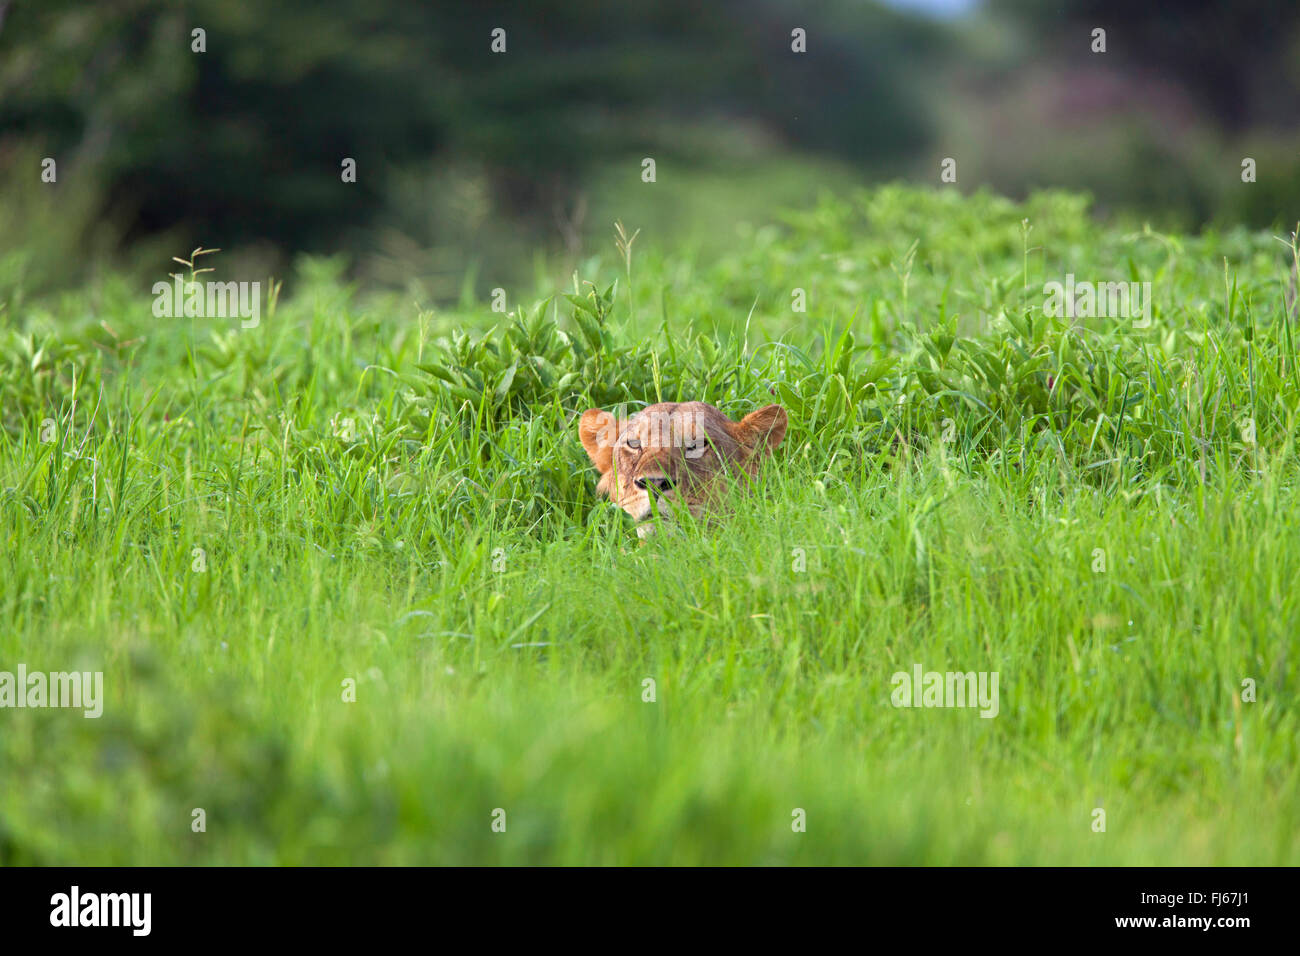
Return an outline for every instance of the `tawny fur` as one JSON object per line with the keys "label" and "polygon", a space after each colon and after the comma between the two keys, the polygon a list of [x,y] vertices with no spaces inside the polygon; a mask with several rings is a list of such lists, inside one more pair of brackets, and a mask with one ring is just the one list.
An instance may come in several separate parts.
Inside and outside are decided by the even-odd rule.
{"label": "tawny fur", "polygon": [[779,405],[768,405],[734,422],[712,405],[700,402],[654,404],[624,419],[597,408],[584,412],[579,423],[579,437],[601,476],[596,489],[620,506],[638,522],[638,534],[643,537],[654,528],[650,521],[657,508],[662,518],[668,516],[682,506],[699,518],[715,510],[723,479],[752,476],[762,458],[781,443],[787,428],[787,412]]}

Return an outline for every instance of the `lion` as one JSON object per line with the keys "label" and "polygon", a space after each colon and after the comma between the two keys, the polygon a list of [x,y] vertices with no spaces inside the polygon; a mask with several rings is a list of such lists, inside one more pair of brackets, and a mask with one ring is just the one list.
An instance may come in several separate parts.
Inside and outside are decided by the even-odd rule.
{"label": "lion", "polygon": [[723,479],[732,477],[744,480],[755,474],[761,460],[782,442],[787,428],[787,412],[779,405],[766,405],[735,422],[711,404],[696,402],[653,404],[625,418],[594,407],[581,414],[578,436],[601,477],[596,488],[635,519],[638,537],[644,538],[654,531],[653,515],[665,518],[684,507],[696,518],[716,514]]}

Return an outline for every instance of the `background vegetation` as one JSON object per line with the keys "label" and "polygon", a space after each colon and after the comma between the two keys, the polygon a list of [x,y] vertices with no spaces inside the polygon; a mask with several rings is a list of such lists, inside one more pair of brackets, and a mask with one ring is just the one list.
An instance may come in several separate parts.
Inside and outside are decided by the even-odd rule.
{"label": "background vegetation", "polygon": [[[903,10],[863,0],[721,0],[704,6],[684,0],[612,5],[584,0],[454,3],[210,0],[12,0],[0,20],[0,306],[84,283],[111,266],[149,285],[170,268],[170,256],[201,246],[224,249],[223,279],[284,275],[299,252],[347,254],[349,276],[411,294],[427,305],[456,303],[463,288],[529,287],[540,255],[558,286],[621,218],[665,246],[695,244],[711,259],[735,222],[769,223],[781,207],[811,207],[819,186],[842,188],[896,178],[937,186],[941,159],[954,158],[962,192],[986,185],[1015,198],[1042,187],[1088,191],[1102,216],[1129,210],[1167,229],[1238,224],[1289,229],[1300,214],[1300,10],[1288,0],[1158,5],[1101,0],[959,2],[898,0]],[[641,183],[641,160],[649,155],[659,164],[656,185]],[[40,182],[40,160],[57,159],[59,182]],[[340,182],[341,158],[357,159],[357,182]],[[791,30],[807,30],[807,54],[791,52]],[[491,53],[490,32],[506,29],[507,53]],[[1243,156],[1259,164],[1256,183],[1241,182]],[[194,28],[206,30],[206,53],[191,51]],[[957,10],[961,16],[924,17],[914,7]],[[1107,30],[1106,53],[1091,50],[1096,28]]]}

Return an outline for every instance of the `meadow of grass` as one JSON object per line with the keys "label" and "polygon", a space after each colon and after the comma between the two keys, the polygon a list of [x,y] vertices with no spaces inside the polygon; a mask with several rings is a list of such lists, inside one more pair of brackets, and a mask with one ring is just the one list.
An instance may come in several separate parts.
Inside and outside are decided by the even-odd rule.
{"label": "meadow of grass", "polygon": [[[536,288],[507,290],[508,316],[476,300],[445,310],[360,293],[330,260],[303,260],[255,329],[228,318],[156,319],[147,290],[109,276],[75,295],[8,306],[0,346],[0,670],[103,670],[106,701],[101,719],[57,709],[0,711],[0,864],[664,863],[1296,864],[1300,859],[1296,692],[1300,640],[1295,249],[1291,237],[1241,231],[1185,236],[1093,222],[1085,198],[1049,192],[1019,205],[994,197],[890,188],[827,198],[775,225],[737,230],[726,252],[706,260],[642,236],[583,262],[560,288],[540,266]],[[775,400],[790,410],[790,434],[729,521],[638,541],[625,515],[598,499],[575,419],[586,407],[701,398],[736,416]],[[999,713],[892,707],[891,674],[925,670],[999,672]],[[1044,281],[1150,281],[1151,323],[1044,315]]]}

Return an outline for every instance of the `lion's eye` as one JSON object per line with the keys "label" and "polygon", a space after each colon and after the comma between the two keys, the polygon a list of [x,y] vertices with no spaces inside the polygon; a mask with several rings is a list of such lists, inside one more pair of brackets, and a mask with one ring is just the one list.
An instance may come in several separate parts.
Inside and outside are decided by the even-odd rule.
{"label": "lion's eye", "polygon": [[698,457],[704,453],[706,446],[705,440],[701,439],[687,441],[684,446],[687,457]]}
{"label": "lion's eye", "polygon": [[627,447],[630,449],[638,449],[642,446],[638,438],[632,437],[628,437],[625,442]]}

